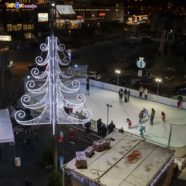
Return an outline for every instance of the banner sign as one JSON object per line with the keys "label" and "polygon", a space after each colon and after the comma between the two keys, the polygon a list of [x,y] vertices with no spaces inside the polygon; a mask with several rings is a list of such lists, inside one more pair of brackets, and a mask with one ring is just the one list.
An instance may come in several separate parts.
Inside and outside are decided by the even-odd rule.
{"label": "banner sign", "polygon": [[33,4],[27,4],[16,2],[14,3],[5,3],[6,8],[9,9],[15,9],[13,8],[17,9],[21,9],[19,8],[26,9],[33,9],[37,8],[37,5]]}

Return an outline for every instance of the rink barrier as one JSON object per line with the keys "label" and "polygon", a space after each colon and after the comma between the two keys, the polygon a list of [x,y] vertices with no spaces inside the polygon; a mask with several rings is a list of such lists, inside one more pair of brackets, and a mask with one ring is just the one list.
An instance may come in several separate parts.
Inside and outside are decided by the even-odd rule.
{"label": "rink barrier", "polygon": [[[131,96],[139,98],[139,91],[137,90],[131,89],[126,87],[114,85],[108,83],[100,82],[102,81],[91,80],[91,78],[89,82],[90,86],[97,87],[99,88],[108,90],[118,93],[119,89],[122,88],[127,88],[125,89],[130,90],[130,94]],[[148,94],[147,100],[153,101],[156,102],[167,105],[175,107],[177,107],[177,100],[171,98],[165,97],[162,96],[149,93]],[[83,84],[86,84],[86,79],[84,78],[80,78],[80,82]],[[182,109],[186,109],[186,102],[183,102],[182,105]]]}
{"label": "rink barrier", "polygon": [[[127,134],[126,133],[130,136],[132,136],[136,138],[153,144],[158,145],[162,147],[167,148],[175,152],[175,154],[174,154],[176,158],[180,158],[185,157],[186,153],[186,145],[182,146],[171,146],[172,132],[172,127],[173,125],[177,126],[177,125],[172,123],[167,123],[171,125],[171,129],[169,134],[169,138],[166,140],[168,141],[167,144],[163,144],[159,142],[155,141],[145,137],[145,135],[143,139],[140,135],[139,135],[123,130],[123,133]],[[96,132],[97,130],[95,126],[96,126],[96,122],[95,120],[91,120],[91,129]],[[119,129],[117,129],[113,132],[115,132],[119,133]],[[186,126],[184,125],[178,125],[180,126]]]}

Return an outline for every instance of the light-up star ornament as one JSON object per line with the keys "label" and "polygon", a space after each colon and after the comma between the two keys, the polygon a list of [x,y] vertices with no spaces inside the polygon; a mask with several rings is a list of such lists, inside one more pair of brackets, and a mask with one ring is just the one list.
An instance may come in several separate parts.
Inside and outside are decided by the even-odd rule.
{"label": "light-up star ornament", "polygon": [[138,68],[142,69],[145,68],[146,64],[143,57],[139,57],[139,60],[137,60],[136,64]]}
{"label": "light-up star ornament", "polygon": [[[68,53],[65,49],[65,45],[60,44],[57,37],[52,36],[48,37],[46,43],[41,44],[40,47],[41,51],[46,54],[45,59],[41,56],[36,57],[35,61],[38,66],[46,67],[42,73],[37,67],[31,70],[31,78],[27,80],[26,87],[27,93],[21,97],[21,103],[26,109],[30,109],[32,111],[40,111],[39,115],[32,119],[26,120],[26,114],[24,110],[20,110],[15,113],[15,118],[18,123],[22,125],[52,124],[53,128],[53,135],[55,135],[56,124],[83,124],[89,121],[91,116],[91,112],[87,109],[83,109],[84,104],[86,99],[83,94],[78,94],[80,87],[80,82],[76,80],[71,80],[73,74],[73,70],[69,67],[70,59]],[[66,112],[66,108],[71,109],[74,111],[83,111],[84,118],[82,119],[77,118],[73,115]],[[35,103],[32,103],[32,99],[37,98],[35,97],[40,97],[39,101]],[[37,82],[44,82],[38,87]],[[61,54],[63,55],[62,59],[60,59]]]}

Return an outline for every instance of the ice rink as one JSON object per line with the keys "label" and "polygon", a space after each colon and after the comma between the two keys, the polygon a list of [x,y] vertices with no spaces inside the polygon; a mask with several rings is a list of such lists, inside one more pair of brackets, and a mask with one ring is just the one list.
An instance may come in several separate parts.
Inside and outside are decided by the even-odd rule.
{"label": "ice rink", "polygon": [[[146,133],[144,133],[144,137],[155,142],[165,145],[168,145],[169,138],[171,125],[172,125],[172,131],[170,141],[170,146],[175,147],[182,147],[186,145],[186,110],[180,110],[175,107],[170,106],[151,101],[134,97],[131,96],[129,102],[125,103],[124,101],[120,102],[119,98],[118,93],[111,91],[94,87],[90,87],[90,95],[86,95],[87,99],[84,106],[92,111],[92,119],[95,120],[102,118],[103,123],[107,124],[107,108],[106,104],[113,105],[109,109],[109,117],[108,121],[110,122],[112,120],[116,126],[116,128],[121,128],[122,126],[124,130],[129,132],[135,134],[139,135],[139,128],[141,124],[139,124],[139,112],[145,107],[151,114],[151,110],[153,107],[156,111],[154,121],[154,125],[150,125],[148,120],[142,124],[146,129]],[[164,111],[166,115],[166,123],[161,122],[161,111]],[[128,130],[128,126],[126,122],[126,118],[130,118],[132,122],[132,128]],[[81,92],[86,94],[85,86],[81,86]]]}

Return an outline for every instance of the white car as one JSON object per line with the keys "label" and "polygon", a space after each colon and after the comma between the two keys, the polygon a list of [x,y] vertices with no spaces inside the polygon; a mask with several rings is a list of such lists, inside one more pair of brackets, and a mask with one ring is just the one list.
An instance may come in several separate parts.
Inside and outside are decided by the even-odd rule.
{"label": "white car", "polygon": [[101,75],[97,72],[93,71],[89,71],[87,74],[87,78],[88,77],[92,79],[97,79],[97,80],[101,79]]}

